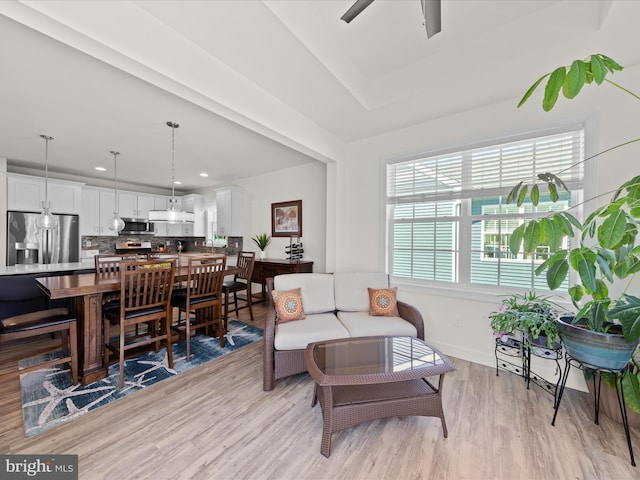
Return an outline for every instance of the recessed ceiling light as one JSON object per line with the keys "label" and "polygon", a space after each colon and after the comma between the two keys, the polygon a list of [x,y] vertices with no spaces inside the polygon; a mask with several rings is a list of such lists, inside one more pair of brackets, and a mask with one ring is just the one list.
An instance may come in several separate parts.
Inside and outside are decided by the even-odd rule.
{"label": "recessed ceiling light", "polygon": [[181,181],[175,180],[173,183],[177,185],[181,185],[182,183]]}
{"label": "recessed ceiling light", "polygon": [[208,174],[205,172],[203,172],[199,174],[201,177],[208,177]]}
{"label": "recessed ceiling light", "polygon": [[97,166],[96,165],[95,170],[103,172],[107,171],[106,170],[106,168],[101,166]]}

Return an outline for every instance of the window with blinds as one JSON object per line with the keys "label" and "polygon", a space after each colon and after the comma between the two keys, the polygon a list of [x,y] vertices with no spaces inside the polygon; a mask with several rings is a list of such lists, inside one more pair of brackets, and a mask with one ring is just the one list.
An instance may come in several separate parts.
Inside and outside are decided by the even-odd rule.
{"label": "window with blinds", "polygon": [[[579,129],[500,144],[477,147],[462,151],[406,160],[387,164],[387,267],[390,274],[398,280],[407,279],[453,283],[543,289],[547,289],[544,277],[537,278],[534,269],[549,256],[549,249],[543,245],[533,254],[512,254],[508,247],[511,233],[521,224],[559,210],[569,209],[580,201],[583,186],[584,129]],[[538,206],[526,202],[519,206],[505,203],[508,192],[520,181],[531,184],[544,172],[556,174],[564,181],[571,193],[561,191],[559,200],[553,203],[542,187]]]}

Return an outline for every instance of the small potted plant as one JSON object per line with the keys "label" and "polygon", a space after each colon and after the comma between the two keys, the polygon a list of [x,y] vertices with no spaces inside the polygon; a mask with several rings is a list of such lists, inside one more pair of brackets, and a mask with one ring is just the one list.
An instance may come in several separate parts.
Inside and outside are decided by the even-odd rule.
{"label": "small potted plant", "polygon": [[266,248],[269,244],[271,240],[271,236],[265,233],[255,235],[252,239],[256,244],[260,250],[260,258],[263,259],[265,258],[265,252],[264,252]]}
{"label": "small potted plant", "polygon": [[489,316],[494,334],[500,337],[505,335],[512,336],[521,341],[526,348],[530,348],[534,345],[550,348],[558,347],[559,343],[558,329],[556,322],[557,317],[556,306],[547,296],[539,296],[533,290],[524,294],[513,294],[504,298],[497,311],[493,312]]}

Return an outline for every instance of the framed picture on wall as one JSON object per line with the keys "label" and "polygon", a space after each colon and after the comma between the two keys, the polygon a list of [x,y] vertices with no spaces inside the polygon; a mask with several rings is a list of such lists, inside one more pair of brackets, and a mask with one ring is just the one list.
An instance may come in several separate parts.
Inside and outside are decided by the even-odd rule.
{"label": "framed picture on wall", "polygon": [[282,202],[271,204],[272,220],[272,237],[302,236],[302,200]]}

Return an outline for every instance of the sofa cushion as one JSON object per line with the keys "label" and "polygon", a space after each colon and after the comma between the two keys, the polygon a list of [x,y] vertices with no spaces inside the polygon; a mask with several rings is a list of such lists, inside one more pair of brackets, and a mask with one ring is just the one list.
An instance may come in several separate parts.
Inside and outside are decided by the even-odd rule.
{"label": "sofa cushion", "polygon": [[303,303],[301,298],[300,289],[296,289],[283,291],[279,290],[272,291],[273,298],[277,315],[276,321],[279,323],[284,323],[289,321],[300,320],[304,319]]}
{"label": "sofa cushion", "polygon": [[333,313],[320,313],[318,314],[307,315],[306,319],[302,321],[295,321],[276,324],[274,342],[274,348],[277,350],[300,350],[305,349],[308,344],[315,342],[350,337],[349,332],[342,324]]}
{"label": "sofa cushion", "polygon": [[417,332],[414,325],[400,317],[376,316],[371,316],[366,312],[349,312],[339,311],[337,315],[340,321],[348,331],[351,337],[368,336],[406,336],[417,337]]}
{"label": "sofa cushion", "polygon": [[376,289],[368,288],[369,300],[370,305],[369,310],[370,315],[375,316],[393,316],[398,317],[399,313],[397,307],[397,302],[396,298],[397,292],[397,287],[385,289]]}
{"label": "sofa cushion", "polygon": [[303,305],[305,314],[309,314],[331,312],[335,310],[333,274],[305,273],[299,274],[293,274],[279,275],[274,277],[274,286],[275,290],[292,290],[300,287]]}
{"label": "sofa cushion", "polygon": [[389,284],[388,275],[384,273],[374,272],[370,273],[334,273],[335,301],[336,309],[342,311],[369,311],[369,301],[368,288],[381,289],[388,288]]}

